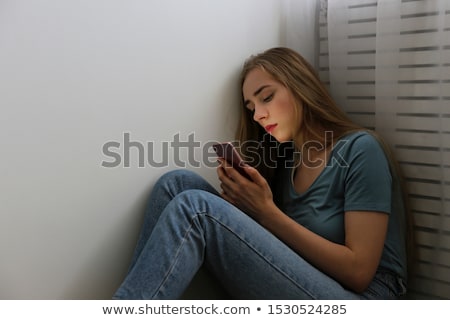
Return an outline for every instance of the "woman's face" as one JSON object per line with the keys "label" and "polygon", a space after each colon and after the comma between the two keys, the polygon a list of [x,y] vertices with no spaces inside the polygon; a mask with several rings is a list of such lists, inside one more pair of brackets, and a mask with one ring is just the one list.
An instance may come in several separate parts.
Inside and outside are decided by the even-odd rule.
{"label": "woman's face", "polygon": [[296,117],[295,106],[295,102],[292,94],[287,88],[273,78],[270,74],[259,68],[255,68],[248,73],[243,84],[242,90],[244,102],[244,106],[253,112],[253,119],[260,125],[278,141],[283,142],[289,141],[293,139],[293,134],[302,120]]}

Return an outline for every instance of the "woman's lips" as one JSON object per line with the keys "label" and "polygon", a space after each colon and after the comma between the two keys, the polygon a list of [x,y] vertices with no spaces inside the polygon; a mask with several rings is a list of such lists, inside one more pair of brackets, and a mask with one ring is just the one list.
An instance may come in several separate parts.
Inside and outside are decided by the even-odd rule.
{"label": "woman's lips", "polygon": [[273,124],[265,126],[265,130],[269,133],[270,133],[274,130],[277,125],[278,124]]}

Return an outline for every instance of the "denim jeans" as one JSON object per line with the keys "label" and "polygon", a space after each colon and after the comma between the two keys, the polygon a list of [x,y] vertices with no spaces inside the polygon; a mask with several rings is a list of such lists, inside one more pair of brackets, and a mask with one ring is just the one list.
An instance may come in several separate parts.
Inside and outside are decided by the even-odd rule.
{"label": "denim jeans", "polygon": [[[388,275],[378,273],[368,291],[361,295],[346,289],[333,279],[311,265],[272,234],[240,210],[221,198],[215,189],[197,174],[186,170],[175,170],[162,176],[155,185],[150,196],[141,233],[127,275],[112,299],[179,299],[199,269],[203,265],[214,275],[231,297],[238,299],[381,299],[396,298],[396,279],[390,279]],[[387,276],[392,285],[384,285]]]}

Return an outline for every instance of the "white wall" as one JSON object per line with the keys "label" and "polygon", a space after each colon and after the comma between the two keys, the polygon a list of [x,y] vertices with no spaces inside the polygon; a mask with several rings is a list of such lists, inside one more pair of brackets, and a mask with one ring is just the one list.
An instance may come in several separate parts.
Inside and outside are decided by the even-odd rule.
{"label": "white wall", "polygon": [[[145,199],[157,177],[174,166],[157,169],[147,164],[141,169],[138,165],[137,148],[132,149],[130,167],[105,168],[100,164],[114,160],[102,153],[102,146],[109,141],[118,141],[123,146],[124,133],[129,133],[132,141],[153,142],[157,151],[164,141],[172,142],[177,132],[184,141],[194,132],[196,140],[203,144],[210,140],[232,139],[238,98],[236,85],[237,75],[243,60],[251,54],[267,48],[292,42],[296,35],[286,35],[286,26],[290,25],[285,12],[291,1],[267,0],[177,0],[43,0],[37,1],[15,0],[0,0],[0,124],[1,146],[0,191],[0,299],[108,299],[122,279],[134,246],[142,216]],[[203,167],[196,169],[216,184],[215,169]]]}
{"label": "white wall", "polygon": [[318,17],[320,0],[284,0],[283,2],[284,8],[283,31],[281,35],[283,45],[291,48],[302,54],[314,67],[318,67],[319,40],[319,24]]}

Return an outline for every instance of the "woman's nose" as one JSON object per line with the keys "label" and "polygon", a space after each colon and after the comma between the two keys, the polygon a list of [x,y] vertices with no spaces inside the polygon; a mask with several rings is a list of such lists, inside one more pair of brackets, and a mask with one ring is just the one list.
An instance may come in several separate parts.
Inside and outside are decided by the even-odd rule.
{"label": "woman's nose", "polygon": [[268,113],[267,114],[267,110],[264,106],[260,106],[256,105],[254,110],[253,119],[257,122],[258,122],[267,117]]}

